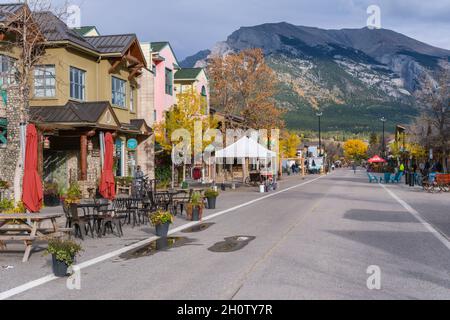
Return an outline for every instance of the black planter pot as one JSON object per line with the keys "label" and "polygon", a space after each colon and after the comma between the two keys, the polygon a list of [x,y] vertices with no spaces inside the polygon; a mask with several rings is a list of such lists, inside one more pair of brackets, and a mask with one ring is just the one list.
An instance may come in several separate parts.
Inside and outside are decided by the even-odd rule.
{"label": "black planter pot", "polygon": [[56,255],[52,255],[52,266],[53,272],[56,277],[61,277],[59,278],[66,277],[68,274],[68,267],[69,267],[65,262],[57,260],[55,256]]}
{"label": "black planter pot", "polygon": [[207,198],[208,204],[208,209],[212,209],[212,210],[216,209],[216,203],[217,197],[209,197]]}
{"label": "black planter pot", "polygon": [[156,235],[159,237],[166,238],[167,236],[169,231],[170,223],[164,223],[166,224],[157,225],[156,228]]}
{"label": "black planter pot", "polygon": [[47,194],[49,195],[44,195],[44,205],[48,207],[55,207],[60,205],[60,199],[58,196]]}
{"label": "black planter pot", "polygon": [[194,207],[192,213],[192,221],[199,221],[200,219],[200,211],[199,207]]}

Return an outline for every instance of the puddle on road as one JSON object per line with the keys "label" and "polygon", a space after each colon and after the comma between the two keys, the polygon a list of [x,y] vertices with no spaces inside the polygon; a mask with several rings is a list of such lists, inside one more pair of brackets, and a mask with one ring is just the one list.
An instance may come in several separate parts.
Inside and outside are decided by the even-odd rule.
{"label": "puddle on road", "polygon": [[201,223],[203,224],[196,225],[192,227],[186,229],[181,232],[182,233],[196,233],[201,232],[209,228],[214,225],[216,224],[214,223]]}
{"label": "puddle on road", "polygon": [[161,238],[157,240],[153,241],[149,244],[140,247],[130,251],[121,255],[117,259],[112,262],[116,263],[139,258],[151,256],[156,254],[162,251],[166,251],[173,248],[178,248],[184,246],[193,244],[196,240],[184,237],[170,237],[166,238]]}
{"label": "puddle on road", "polygon": [[240,250],[247,246],[249,243],[256,239],[256,237],[248,236],[237,236],[235,237],[225,238],[225,241],[217,243],[208,249],[209,251],[217,253],[224,253],[235,252]]}

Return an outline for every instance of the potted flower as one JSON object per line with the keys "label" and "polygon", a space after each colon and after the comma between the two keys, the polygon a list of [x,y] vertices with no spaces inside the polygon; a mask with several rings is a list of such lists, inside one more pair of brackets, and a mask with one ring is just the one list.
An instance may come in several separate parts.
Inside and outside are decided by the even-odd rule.
{"label": "potted flower", "polygon": [[68,268],[74,264],[76,256],[83,250],[81,246],[77,243],[70,240],[53,239],[49,241],[48,247],[46,253],[52,255],[52,265],[53,271],[55,276],[59,277],[63,277],[67,276],[68,272]]}
{"label": "potted flower", "polygon": [[80,203],[80,201],[82,198],[82,193],[78,183],[74,182],[75,183],[71,183],[69,188],[64,199],[65,203],[69,205],[76,204]]}
{"label": "potted flower", "polygon": [[213,189],[208,189],[205,193],[205,197],[207,198],[208,204],[208,209],[216,209],[216,202],[218,195],[219,197],[219,192]]}
{"label": "potted flower", "polygon": [[150,214],[149,217],[151,223],[156,229],[156,235],[163,238],[167,237],[170,225],[173,223],[173,217],[171,213],[166,211],[160,210],[159,210],[154,213]]}
{"label": "potted flower", "polygon": [[190,204],[189,202],[187,206],[188,220],[189,218],[193,221],[199,221],[202,219],[203,211],[204,204],[202,196],[199,192],[194,192],[191,198]]}

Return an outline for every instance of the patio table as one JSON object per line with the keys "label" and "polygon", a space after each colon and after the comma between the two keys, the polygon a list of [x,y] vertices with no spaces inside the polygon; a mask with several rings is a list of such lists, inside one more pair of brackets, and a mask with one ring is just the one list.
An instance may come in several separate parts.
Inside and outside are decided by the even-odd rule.
{"label": "patio table", "polygon": [[[25,246],[25,252],[23,258],[23,262],[27,262],[31,253],[32,248],[35,241],[47,241],[53,238],[63,237],[65,233],[71,230],[59,228],[56,220],[64,215],[62,214],[0,214],[0,241],[6,248],[6,241],[11,242],[24,242]],[[42,223],[50,220],[52,227],[45,229],[41,227]]]}

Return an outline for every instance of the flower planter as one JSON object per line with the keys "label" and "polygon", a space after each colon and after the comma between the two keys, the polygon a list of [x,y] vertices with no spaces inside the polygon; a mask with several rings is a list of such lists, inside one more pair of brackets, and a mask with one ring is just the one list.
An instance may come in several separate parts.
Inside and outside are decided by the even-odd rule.
{"label": "flower planter", "polygon": [[209,197],[207,198],[208,204],[208,209],[215,210],[213,209],[217,209],[216,208],[217,197]]}
{"label": "flower planter", "polygon": [[56,277],[61,277],[59,278],[66,277],[68,274],[68,269],[69,267],[65,262],[57,260],[55,255],[52,255],[52,266],[53,272]]}
{"label": "flower planter", "polygon": [[166,223],[164,224],[156,225],[156,235],[159,237],[163,237],[163,238],[167,237],[169,231],[170,223]]}
{"label": "flower planter", "polygon": [[192,208],[192,221],[200,221],[202,218],[202,208],[201,208],[197,206]]}

